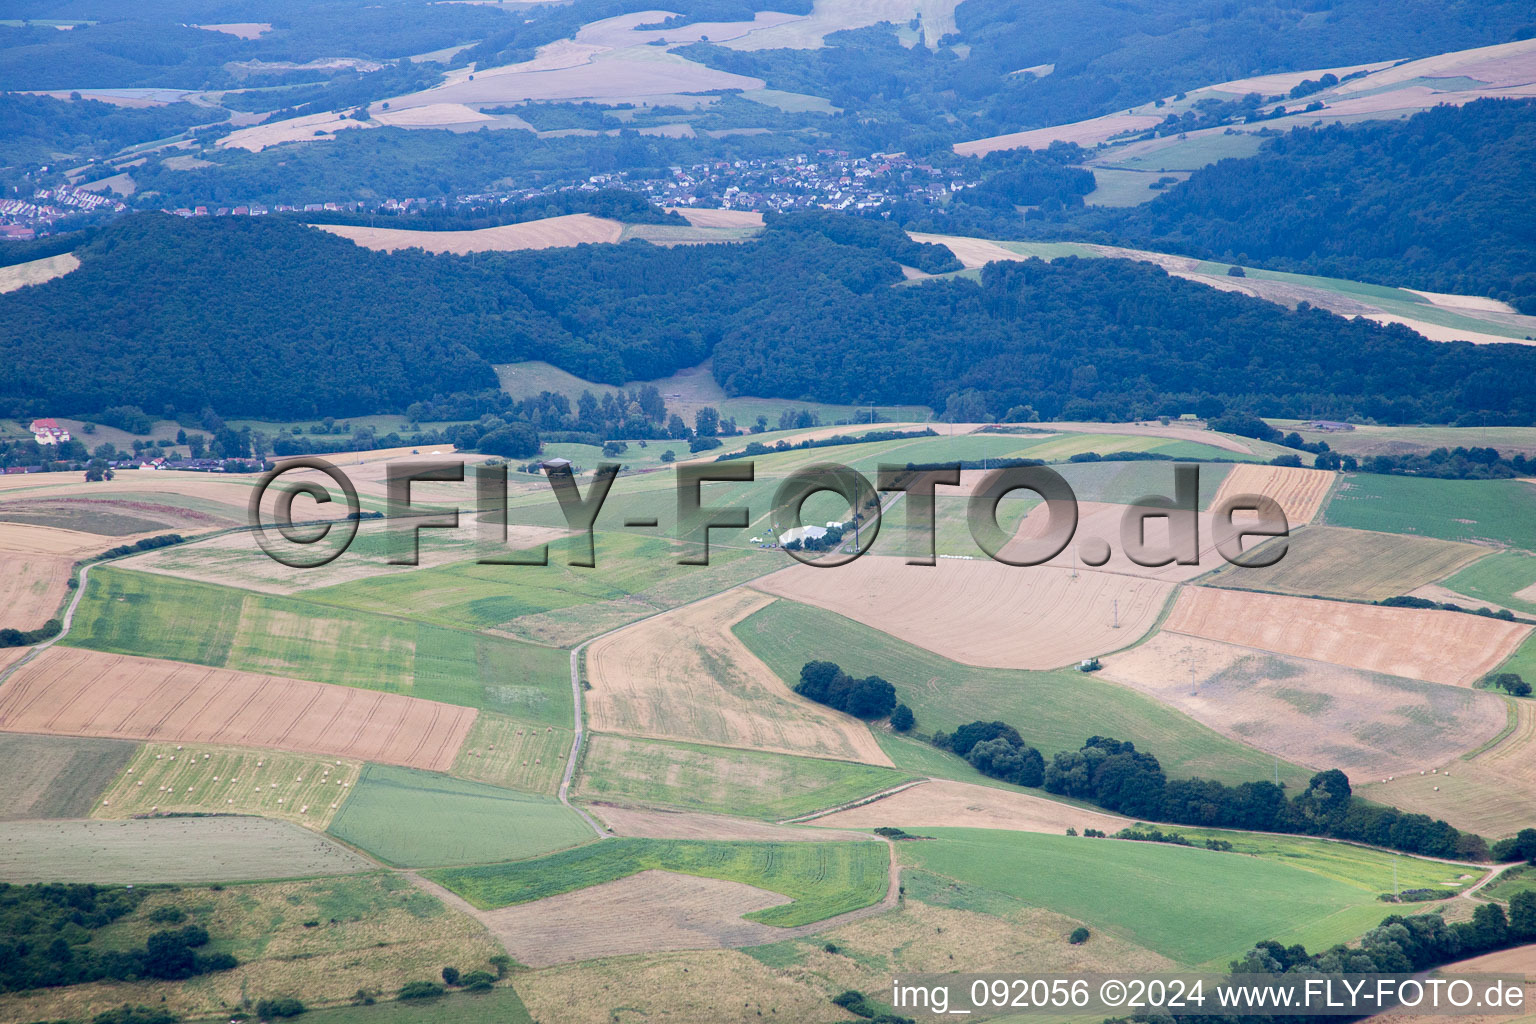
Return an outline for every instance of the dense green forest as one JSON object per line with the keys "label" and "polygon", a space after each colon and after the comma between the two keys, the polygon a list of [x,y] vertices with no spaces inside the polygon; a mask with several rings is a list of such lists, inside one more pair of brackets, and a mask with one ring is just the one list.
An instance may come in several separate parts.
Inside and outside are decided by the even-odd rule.
{"label": "dense green forest", "polygon": [[183,102],[155,107],[129,108],[94,100],[72,100],[0,92],[0,164],[49,163],[66,154],[77,158],[106,156],[130,145],[173,136],[190,127],[224,120],[223,112]]}
{"label": "dense green forest", "polygon": [[1241,263],[1441,291],[1493,296],[1513,303],[1525,313],[1536,313],[1536,267],[1530,256],[1536,237],[1536,211],[1529,199],[1536,190],[1536,100],[1483,100],[1461,107],[1441,106],[1403,121],[1299,130],[1271,139],[1256,157],[1219,161],[1148,204],[1119,211],[1087,211],[1069,220],[1063,234],[1103,238]]}
{"label": "dense green forest", "polygon": [[942,278],[904,287],[897,259],[930,260],[892,226],[820,215],[777,218],[756,243],[663,248],[641,242],[465,257],[377,253],[280,217],[193,220],[144,213],[104,228],[79,250],[83,267],[62,278],[0,297],[0,405],[9,415],[89,413],[130,403],[156,414],[213,408],[222,415],[285,418],[401,411],[414,401],[496,387],[490,363],[540,358],[592,380],[616,384],[662,377],[713,355],[716,374],[728,392],[843,403],[928,404],[985,419],[1028,405],[1044,417],[1114,418],[1241,409],[1268,416],[1365,415],[1383,422],[1448,422],[1471,413],[1494,423],[1536,423],[1536,349],[1432,343],[1411,332],[1304,308],[1296,311],[1171,277],[1151,265],[1126,261],[1069,259],[990,265],[978,281]]}

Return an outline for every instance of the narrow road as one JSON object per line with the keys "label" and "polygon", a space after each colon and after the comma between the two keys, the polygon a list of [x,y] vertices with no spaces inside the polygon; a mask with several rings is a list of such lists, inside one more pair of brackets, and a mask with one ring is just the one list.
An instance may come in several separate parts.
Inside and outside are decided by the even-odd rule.
{"label": "narrow road", "polygon": [[594,820],[586,811],[570,802],[568,792],[580,753],[584,734],[584,722],[580,672],[581,654],[590,643],[617,630],[612,630],[582,642],[572,649],[570,657],[570,669],[574,716],[574,731],[573,740],[558,792],[558,798],[565,805],[576,812],[594,831],[600,839],[609,837],[607,831]]}

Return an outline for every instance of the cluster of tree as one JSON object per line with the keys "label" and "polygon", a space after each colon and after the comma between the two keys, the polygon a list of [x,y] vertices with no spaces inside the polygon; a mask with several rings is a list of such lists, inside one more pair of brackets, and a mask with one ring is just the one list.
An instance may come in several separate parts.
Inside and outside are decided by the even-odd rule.
{"label": "cluster of tree", "polygon": [[[1487,686],[1504,690],[1512,696],[1527,697],[1532,694],[1532,686],[1517,673],[1509,672],[1500,672],[1489,675],[1484,681]],[[1532,846],[1532,856],[1536,858],[1536,846]]]}
{"label": "cluster of tree", "polygon": [[898,707],[894,687],[884,679],[873,675],[863,678],[852,678],[836,664],[824,661],[812,661],[802,667],[799,681],[794,688],[797,693],[810,699],[863,719],[877,719],[891,715]]}
{"label": "cluster of tree", "polygon": [[1505,862],[1524,860],[1536,867],[1536,828],[1522,829],[1516,836],[1496,841],[1491,848],[1491,855],[1496,861]]}
{"label": "cluster of tree", "polygon": [[884,1012],[869,1002],[867,997],[859,990],[846,990],[831,1000],[833,1004],[849,1012],[874,1024],[915,1024],[913,1019]]}
{"label": "cluster of tree", "polygon": [[292,215],[306,223],[374,226],[383,218],[389,227],[411,230],[442,231],[478,230],[484,228],[581,213],[631,224],[667,224],[686,226],[688,222],[679,214],[661,209],[640,194],[612,187],[591,192],[571,190],[556,191],[537,198],[493,205],[466,203],[432,205],[420,210],[398,211],[382,209],[365,213],[334,211],[311,212]]}
{"label": "cluster of tree", "polygon": [[489,989],[493,986],[497,976],[482,970],[472,971],[463,975],[456,966],[444,966],[441,971],[441,976],[445,985],[449,987],[459,987],[469,991],[484,991]]}
{"label": "cluster of tree", "polygon": [[[1536,941],[1536,891],[1524,891],[1510,898],[1508,911],[1498,903],[1481,903],[1476,907],[1471,920],[1448,924],[1441,914],[1391,915],[1362,937],[1356,946],[1338,945],[1313,955],[1300,945],[1287,946],[1272,940],[1261,942],[1229,966],[1234,974],[1341,973],[1358,974],[1416,974],[1476,955]],[[1278,1024],[1295,1018],[1248,1016],[1243,1019],[1258,1024]],[[1196,1024],[1211,1018],[1173,1016],[1158,1018],[1178,1024]]]}
{"label": "cluster of tree", "polygon": [[890,430],[872,431],[857,435],[836,435],[825,438],[813,439],[792,443],[782,439],[771,445],[760,442],[751,442],[741,451],[720,456],[716,461],[724,461],[755,457],[780,452],[896,440],[920,437],[937,436],[937,432],[930,428],[919,431],[900,431]]}
{"label": "cluster of tree", "polygon": [[1043,757],[1038,750],[1026,744],[1016,729],[1001,721],[985,722],[977,721],[959,727],[952,735],[938,730],[930,740],[934,745],[951,751],[964,758],[984,774],[1021,786],[1038,787],[1043,783],[1045,765]]}
{"label": "cluster of tree", "polygon": [[1439,106],[1406,120],[1300,130],[1272,138],[1257,156],[1209,165],[1152,202],[1121,211],[1084,213],[1065,231],[1069,234],[1103,234],[1138,245],[1284,269],[1442,291],[1491,296],[1511,303],[1525,313],[1536,313],[1536,273],[1529,264],[1529,240],[1536,229],[1536,212],[1517,198],[1531,192],[1536,149],[1536,101],[1484,100],[1462,106]]}
{"label": "cluster of tree", "polygon": [[0,384],[0,412],[23,415],[99,409],[128,402],[163,415],[212,406],[224,414],[286,418],[396,411],[436,394],[485,392],[497,384],[490,363],[542,358],[585,378],[615,384],[662,377],[713,355],[714,373],[728,392],[856,404],[946,404],[958,394],[967,413],[985,418],[1024,406],[1047,418],[1115,419],[1244,408],[1263,415],[1363,415],[1384,422],[1444,422],[1486,411],[1505,422],[1536,423],[1536,394],[1521,385],[1536,369],[1536,350],[1521,346],[1460,346],[1430,342],[1409,331],[1310,309],[1289,310],[1239,294],[1219,292],[1134,261],[1070,258],[989,265],[980,280],[948,279],[891,289],[903,277],[881,234],[838,230],[846,245],[813,228],[823,217],[783,218],[750,245],[663,247],[642,243],[464,257],[374,252],[280,218],[185,219],[142,214],[99,233],[81,252],[83,267],[62,278],[0,297],[0,355],[13,369]]}
{"label": "cluster of tree", "polygon": [[1503,479],[1529,476],[1536,472],[1536,459],[1519,452],[1506,458],[1496,448],[1459,446],[1453,449],[1438,448],[1426,454],[1390,455],[1372,455],[1359,459],[1359,468],[1362,472],[1453,479]]}
{"label": "cluster of tree", "polygon": [[298,1016],[306,1012],[307,1008],[303,1002],[295,997],[278,997],[258,1000],[255,1007],[257,1017],[264,1021],[268,1021],[281,1018],[285,1019]]}
{"label": "cluster of tree", "polygon": [[151,932],[141,948],[98,950],[88,945],[94,932],[134,912],[145,897],[144,891],[100,888],[93,885],[50,884],[20,886],[0,883],[0,993],[102,980],[177,980],[237,966],[234,958],[226,953],[203,954],[196,952],[210,941],[206,930],[196,925]]}
{"label": "cluster of tree", "polygon": [[50,163],[68,154],[77,159],[107,156],[133,144],[174,136],[189,127],[221,120],[226,116],[216,109],[184,102],[141,108],[126,107],[96,100],[64,99],[19,93],[0,93],[0,164]]}
{"label": "cluster of tree", "polygon": [[0,628],[0,648],[30,646],[58,635],[62,629],[61,621],[55,618],[46,621],[42,626],[29,630],[20,630],[13,628]]}
{"label": "cluster of tree", "polygon": [[1492,610],[1484,605],[1471,608],[1464,607],[1453,602],[1439,602],[1409,595],[1398,595],[1373,602],[1382,606],[1423,609],[1434,609],[1472,614],[1512,621],[1516,618],[1509,609]]}
{"label": "cluster of tree", "polygon": [[829,211],[813,210],[785,214],[769,212],[764,217],[766,225],[783,233],[817,234],[836,243],[879,252],[901,264],[908,265],[926,273],[937,274],[961,270],[964,266],[945,245],[916,242],[897,225],[886,221],[855,217]]}

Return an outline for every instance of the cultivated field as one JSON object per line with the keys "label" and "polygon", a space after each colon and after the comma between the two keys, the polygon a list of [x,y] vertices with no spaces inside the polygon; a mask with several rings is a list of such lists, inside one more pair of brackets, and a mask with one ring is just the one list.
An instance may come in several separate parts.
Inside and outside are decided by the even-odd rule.
{"label": "cultivated field", "polygon": [[[746,645],[786,681],[796,680],[805,661],[832,660],[854,675],[876,674],[894,684],[898,697],[915,711],[918,734],[952,730],[967,721],[1000,719],[1014,724],[1047,757],[1064,750],[1077,750],[1090,735],[1128,739],[1156,755],[1172,777],[1198,776],[1236,784],[1272,776],[1274,758],[1220,735],[1188,717],[1126,687],[1071,670],[1040,672],[972,668],[940,657],[887,634],[804,605],[781,600],[743,621],[735,630]],[[986,784],[986,780],[961,758],[939,752],[927,743],[881,732],[888,753],[901,767],[921,773]],[[1311,773],[1282,762],[1282,779],[1301,785]]]}
{"label": "cultivated field", "polygon": [[416,598],[399,589],[400,602],[391,607],[354,609],[101,566],[93,570],[66,643],[94,650],[179,660],[234,670],[276,674],[498,711],[532,722],[565,726],[571,721],[568,658],[564,652],[402,618],[401,608],[415,609]]}
{"label": "cultivated field", "polygon": [[362,766],[359,762],[288,753],[196,745],[155,743],[143,745],[132,761],[89,811],[92,818],[118,819],[155,814],[250,814],[287,820],[323,831],[357,782]]}
{"label": "cultivated field", "polygon": [[647,869],[639,873],[577,891],[490,912],[484,920],[517,961],[535,968],[604,957],[676,950],[741,947],[774,941],[778,929],[743,917],[791,902],[787,896],[737,882]]}
{"label": "cultivated field", "polygon": [[755,211],[677,207],[667,209],[684,217],[694,227],[761,228],[764,224],[763,213]]}
{"label": "cultivated field", "polygon": [[479,783],[380,765],[368,765],[353,794],[330,824],[330,833],[395,865],[412,866],[475,863],[536,856],[593,839],[595,835],[579,816],[550,797],[521,793]]}
{"label": "cultivated field", "polygon": [[193,665],[54,647],[18,670],[0,692],[0,730],[6,731],[261,747],[405,765],[445,771],[450,768],[476,714],[475,710],[391,694]]}
{"label": "cultivated field", "polygon": [[252,817],[190,817],[117,821],[36,821],[8,823],[0,835],[0,879],[8,882],[183,883],[338,874],[369,870],[374,865],[356,854],[293,824]]}
{"label": "cultivated field", "polygon": [[792,694],[779,678],[749,652],[731,632],[731,627],[772,600],[751,590],[738,590],[646,620],[595,642],[588,649],[586,710],[592,730],[842,759],[889,766],[890,762],[862,722]]}
{"label": "cultivated field", "polygon": [[825,35],[843,30],[857,28],[886,21],[905,27],[916,18],[921,19],[922,29],[920,35],[904,28],[903,43],[910,46],[922,41],[932,49],[944,35],[955,31],[954,12],[958,0],[818,0],[809,15],[786,19],[782,24],[757,30],[730,41],[725,45],[738,50],[752,50],[781,48],[808,49],[822,46]]}
{"label": "cultivated field", "polygon": [[1179,595],[1163,627],[1168,631],[1375,672],[1466,687],[1512,654],[1531,631],[1530,626],[1456,612],[1372,606],[1188,586]]}
{"label": "cultivated field", "polygon": [[381,251],[394,251],[417,247],[433,253],[464,254],[483,251],[508,251],[573,246],[585,243],[613,243],[619,241],[623,226],[619,222],[584,214],[583,213],[468,231],[426,231],[346,225],[315,225],[320,229],[349,239],[366,248]]}
{"label": "cultivated field", "polygon": [[69,273],[79,266],[79,260],[71,252],[0,268],[0,295],[27,286],[42,283]]}
{"label": "cultivated field", "polygon": [[889,887],[889,855],[884,845],[869,842],[827,843],[737,843],[617,838],[594,843],[537,859],[504,864],[428,871],[428,876],[483,909],[522,904],[584,889],[652,869],[736,882],[788,896],[793,900],[752,914],[752,920],[779,927],[793,927],[815,922],[880,902]]}
{"label": "cultivated field", "polygon": [[1238,465],[1228,474],[1215,498],[1214,507],[1239,494],[1255,494],[1270,498],[1280,504],[1290,525],[1294,527],[1311,521],[1321,507],[1336,477],[1333,473],[1302,468],[1256,465]]}
{"label": "cultivated field", "polygon": [[1222,966],[1263,938],[1320,947],[1353,938],[1385,916],[1375,892],[1284,864],[1251,857],[1157,844],[969,829],[929,829],[934,841],[897,844],[901,861],[968,884],[999,892],[1083,921],[1091,927],[1157,952],[1181,964]]}
{"label": "cultivated field", "polygon": [[836,612],[964,664],[1000,668],[1045,669],[1069,664],[1131,644],[1145,633],[1160,615],[1172,588],[1165,582],[1084,570],[1076,574],[1063,567],[1015,567],[988,560],[941,560],[933,567],[915,567],[891,558],[863,558],[830,571],[797,564],[753,583],[755,589]]}
{"label": "cultivated field", "polygon": [[[1198,562],[1193,565],[1183,565],[1175,561],[1163,566],[1150,567],[1140,565],[1130,559],[1122,542],[1122,524],[1128,516],[1144,512],[1159,511],[1139,506],[1079,501],[1078,522],[1073,541],[1061,552],[1043,565],[1081,571],[1087,567],[1083,560],[1082,549],[1096,537],[1109,545],[1110,559],[1096,568],[1098,572],[1132,576],[1168,582],[1183,582],[1227,564],[1217,549],[1211,513],[1198,513]],[[1048,531],[1049,511],[1045,503],[1034,506],[1021,522],[1014,539],[1003,550],[1004,557],[1020,557]],[[1169,520],[1163,516],[1143,519],[1143,536],[1147,551],[1155,557],[1171,551],[1169,544]],[[1251,539],[1246,545],[1250,550],[1257,542]]]}
{"label": "cultivated field", "polygon": [[[50,1019],[90,1020],[98,1013],[128,1004],[156,1006],[195,1019],[227,1019],[244,1001],[300,994],[316,1019],[335,1022],[334,1011],[313,1009],[322,1006],[348,1007],[359,989],[391,994],[408,981],[437,978],[443,964],[456,964],[462,971],[493,970],[487,960],[504,951],[470,916],[452,911],[396,873],[374,873],[300,881],[159,890],[148,894],[137,912],[98,931],[92,943],[111,950],[142,946],[150,934],[167,926],[149,919],[153,912],[172,906],[186,914],[185,921],[208,929],[216,949],[230,951],[240,963],[236,968],[203,976],[190,983],[149,981],[98,983],[47,989],[0,997],[0,1018],[19,1021],[41,1014]],[[393,1011],[411,1006],[384,1001],[375,1006],[354,1008],[361,1021],[409,1024]],[[484,1018],[458,1018],[498,1024],[527,1024],[527,1019],[503,1012]],[[485,996],[490,1003],[510,1009],[517,1001],[508,987]],[[430,1000],[438,1015],[430,1020],[442,1020],[443,1001]],[[448,1005],[473,1004],[473,997],[454,999]],[[303,835],[291,826],[275,826]]]}
{"label": "cultivated field", "polygon": [[1326,510],[1325,521],[1331,525],[1507,546],[1536,552],[1536,485],[1524,480],[1448,480],[1369,474],[1345,474]]}
{"label": "cultivated field", "polygon": [[1363,793],[1371,799],[1439,817],[1492,839],[1512,834],[1533,824],[1532,808],[1536,806],[1536,700],[1512,700],[1509,733],[1481,750],[1433,767],[1424,774],[1401,774],[1388,783],[1367,786]]}
{"label": "cultivated field", "polygon": [[557,790],[572,740],[571,730],[530,723],[483,711],[477,718],[459,751],[452,770],[454,776],[533,793],[554,794]]}
{"label": "cultivated field", "polygon": [[847,803],[913,780],[918,776],[903,771],[849,762],[710,746],[667,743],[600,734],[588,738],[574,792],[578,799],[652,806],[665,805],[689,810],[772,819],[788,818]]}
{"label": "cultivated field", "polygon": [[1497,736],[1507,723],[1504,702],[1492,694],[1411,680],[1165,632],[1130,650],[1105,659],[1104,677],[1138,689],[1239,742],[1317,769],[1340,768],[1358,782],[1421,770],[1477,748]]}
{"label": "cultivated field", "polygon": [[25,631],[38,628],[56,615],[68,591],[67,586],[73,560],[65,556],[31,555],[0,551],[0,628],[11,628]]}
{"label": "cultivated field", "polygon": [[[1496,607],[1505,607],[1524,615],[1536,615],[1536,557],[1518,552],[1501,552],[1492,555],[1468,567],[1446,581],[1446,587],[1460,594],[1483,601],[1496,603]],[[1445,598],[1454,602],[1456,597]]]}
{"label": "cultivated field", "polygon": [[861,833],[769,823],[730,816],[648,807],[631,807],[608,803],[588,804],[588,810],[615,835],[657,839],[683,839],[780,842],[862,841],[874,838]]}
{"label": "cultivated field", "polygon": [[808,821],[818,827],[846,828],[907,827],[959,827],[1063,834],[1067,828],[1093,828],[1112,833],[1134,824],[1130,819],[1078,807],[1015,790],[1003,790],[959,782],[933,780],[859,806]]}
{"label": "cultivated field", "polygon": [[78,818],[88,816],[102,793],[134,756],[136,744],[121,741],[12,734],[0,734],[0,777],[5,780],[0,789],[0,820],[62,818]]}
{"label": "cultivated field", "polygon": [[1260,569],[1221,564],[1210,583],[1215,586],[1266,591],[1301,596],[1317,596],[1359,601],[1375,601],[1407,593],[1438,580],[1488,554],[1488,549],[1474,545],[1323,526],[1312,526],[1296,531],[1286,540],[1287,552],[1276,564]]}

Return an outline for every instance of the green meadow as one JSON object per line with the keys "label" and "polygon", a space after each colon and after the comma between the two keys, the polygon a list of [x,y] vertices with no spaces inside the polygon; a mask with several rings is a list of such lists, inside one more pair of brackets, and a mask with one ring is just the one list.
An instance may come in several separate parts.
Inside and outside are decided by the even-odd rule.
{"label": "green meadow", "polygon": [[786,895],[794,902],[745,915],[750,919],[774,926],[790,927],[814,922],[879,902],[888,890],[889,854],[884,843],[866,842],[801,843],[728,842],[615,838],[539,858],[512,863],[430,871],[427,875],[483,909],[523,903],[581,889],[655,869],[740,882]]}
{"label": "green meadow", "polygon": [[591,737],[584,751],[576,795],[581,800],[643,803],[772,820],[789,818],[844,804],[921,777],[918,773],[870,765],[704,745],[674,743],[598,734]]}
{"label": "green meadow", "polygon": [[367,766],[352,793],[330,824],[329,833],[391,864],[408,867],[489,862],[512,857],[531,857],[596,839],[594,833],[578,815],[552,797],[529,794],[415,770],[373,764]]}
{"label": "green meadow", "polygon": [[66,643],[84,648],[286,676],[397,693],[500,712],[533,722],[566,726],[570,723],[569,655],[564,651],[397,617],[414,604],[403,597],[394,608],[350,609],[299,597],[274,596],[102,565],[92,572]]}
{"label": "green meadow", "polygon": [[1536,552],[1536,486],[1517,480],[1446,480],[1371,474],[1348,474],[1338,484],[1324,514],[1327,524],[1384,532],[1421,535],[1448,540],[1489,542]]}
{"label": "green meadow", "polygon": [[1191,966],[1222,967],[1257,942],[1268,939],[1320,949],[1356,937],[1392,912],[1370,889],[1313,871],[1263,858],[1159,844],[969,829],[922,829],[930,841],[902,843],[897,847],[903,863],[1062,913]]}
{"label": "green meadow", "polygon": [[[1185,716],[1127,688],[1071,670],[1033,671],[980,668],[962,665],[835,614],[786,600],[778,600],[738,623],[732,632],[791,686],[798,681],[801,667],[811,660],[833,660],[854,676],[878,675],[892,683],[899,698],[915,711],[917,734],[930,735],[936,730],[951,731],[967,721],[1001,719],[1015,725],[1027,740],[1048,757],[1061,750],[1076,750],[1093,734],[1131,740],[1158,757],[1171,778],[1196,776],[1234,783],[1273,778],[1275,759],[1228,739]],[[1281,762],[1281,780],[1303,785],[1311,772]]]}
{"label": "green meadow", "polygon": [[[1478,598],[1519,612],[1536,615],[1536,557],[1518,552],[1500,552],[1484,558],[1468,566],[1446,580],[1445,587],[1473,598]],[[1515,596],[1519,591],[1528,591],[1524,596]]]}

